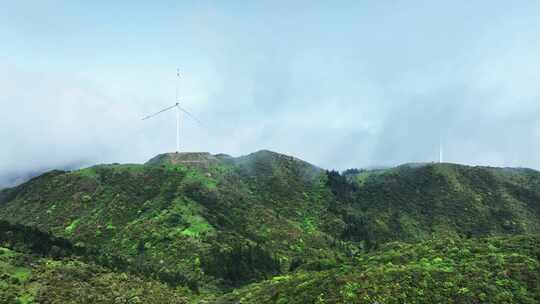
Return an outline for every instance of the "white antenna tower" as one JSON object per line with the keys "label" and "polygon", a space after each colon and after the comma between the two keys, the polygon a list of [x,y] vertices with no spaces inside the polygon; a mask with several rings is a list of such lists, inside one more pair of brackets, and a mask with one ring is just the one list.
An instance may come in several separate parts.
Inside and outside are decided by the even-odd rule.
{"label": "white antenna tower", "polygon": [[176,94],[175,100],[176,102],[176,152],[178,153],[180,150],[180,117],[179,96],[179,89],[180,75],[179,68],[177,68],[177,79],[175,88]]}
{"label": "white antenna tower", "polygon": [[442,142],[440,138],[439,145],[439,163],[442,163],[443,161],[443,153]]}
{"label": "white antenna tower", "polygon": [[146,120],[171,109],[176,108],[176,152],[178,153],[180,150],[180,112],[182,111],[198,123],[202,125],[202,123],[196,117],[186,110],[180,107],[179,98],[179,92],[178,85],[180,78],[180,73],[178,68],[177,70],[177,74],[176,95],[175,104],[159,111],[155,113],[142,118],[142,120]]}

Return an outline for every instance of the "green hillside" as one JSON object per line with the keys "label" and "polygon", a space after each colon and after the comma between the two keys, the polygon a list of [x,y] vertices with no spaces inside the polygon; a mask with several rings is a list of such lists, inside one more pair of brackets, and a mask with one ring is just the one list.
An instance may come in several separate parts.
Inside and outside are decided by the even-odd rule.
{"label": "green hillside", "polygon": [[0,303],[112,303],[169,303],[173,304],[189,303],[189,299],[196,298],[187,288],[173,288],[157,280],[147,273],[135,273],[135,269],[129,268],[125,262],[115,257],[81,247],[75,246],[67,240],[55,237],[35,229],[19,225],[13,225],[0,220]]}
{"label": "green hillside", "polygon": [[341,256],[340,251],[332,249],[333,238],[319,228],[325,204],[323,196],[330,196],[324,185],[324,175],[322,171],[296,159],[265,151],[261,151],[243,158],[205,163],[178,163],[166,160],[157,161],[146,165],[101,165],[73,172],[49,172],[5,193],[0,204],[0,218],[34,227],[68,239],[82,246],[97,247],[106,252],[117,255],[159,274],[166,281],[187,286],[196,291],[201,287],[212,292],[267,278],[287,270],[294,259],[333,258]]}
{"label": "green hillside", "polygon": [[527,236],[495,237],[470,240],[444,238],[413,244],[406,244],[399,242],[388,243],[379,250],[356,258],[349,264],[344,264],[320,271],[313,271],[309,266],[292,274],[275,277],[270,280],[250,285],[219,298],[215,302],[220,304],[233,303],[288,303],[292,304],[313,303],[505,303],[540,303],[540,235]]}
{"label": "green hillside", "polygon": [[353,182],[352,189],[341,190],[349,196],[342,200],[349,202],[342,206],[340,212],[344,214],[347,227],[343,234],[344,238],[361,242],[368,247],[394,240],[413,241],[444,235],[454,235],[465,237],[505,234],[540,233],[540,214],[540,174],[532,170],[514,170],[465,166],[450,164],[425,164],[416,166],[405,165],[387,170],[371,172],[362,172],[347,178]]}
{"label": "green hillside", "polygon": [[[196,153],[173,153],[159,155],[143,165],[100,165],[76,171],[51,171],[16,187],[0,191],[0,219],[46,232],[92,254],[78,263],[85,263],[80,269],[96,267],[114,277],[126,272],[137,280],[158,284],[167,292],[183,291],[192,302],[205,297],[209,301],[235,301],[237,294],[253,302],[246,292],[267,302],[278,301],[279,295],[266,299],[269,284],[286,282],[312,276],[331,293],[343,287],[332,282],[368,272],[368,287],[382,280],[357,263],[368,257],[386,256],[389,242],[401,241],[398,253],[419,248],[409,246],[434,246],[443,240],[451,240],[466,247],[475,246],[475,240],[493,236],[517,236],[505,239],[519,251],[519,237],[540,233],[540,174],[534,170],[473,167],[450,164],[418,164],[378,170],[349,170],[343,173],[325,171],[299,159],[269,151],[260,151],[237,158],[222,154]],[[301,298],[302,290],[276,289],[279,294],[292,292],[290,303]],[[8,244],[0,245],[17,255],[30,254]],[[387,265],[373,257],[373,267]],[[479,265],[480,271],[491,272],[490,268]],[[470,263],[456,256],[456,263]],[[337,296],[324,301],[339,302]],[[58,263],[72,263],[71,257]],[[526,256],[539,260],[527,251]]]}

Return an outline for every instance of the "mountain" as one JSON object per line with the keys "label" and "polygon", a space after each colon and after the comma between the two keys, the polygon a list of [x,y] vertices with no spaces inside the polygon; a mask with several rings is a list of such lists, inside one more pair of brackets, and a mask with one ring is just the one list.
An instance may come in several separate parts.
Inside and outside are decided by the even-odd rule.
{"label": "mountain", "polygon": [[370,246],[393,240],[413,241],[443,235],[455,235],[468,237],[498,234],[511,234],[534,233],[539,231],[540,205],[540,175],[537,171],[520,169],[513,170],[482,167],[473,167],[450,164],[427,164],[420,166],[403,165],[392,169],[361,172],[349,178],[354,185],[349,203],[343,209],[349,225],[345,232],[345,238],[363,242]]}
{"label": "mountain", "polygon": [[[277,302],[279,293],[291,298],[279,303],[302,303],[302,290],[289,288],[289,283],[307,284],[306,277],[314,276],[310,284],[325,286],[327,294],[332,294],[344,288],[339,282],[356,282],[359,275],[370,281],[349,292],[361,295],[363,289],[378,283],[384,291],[383,279],[361,267],[370,257],[374,268],[385,273],[396,269],[383,267],[387,260],[375,258],[387,256],[388,245],[399,241],[399,251],[414,251],[449,241],[476,249],[476,241],[487,242],[501,238],[519,250],[524,250],[520,237],[534,238],[540,231],[540,172],[527,169],[474,167],[451,164],[409,164],[396,167],[367,170],[327,171],[294,157],[264,150],[240,157],[205,153],[169,153],[156,156],[144,164],[122,164],[99,165],[75,171],[50,171],[16,187],[0,191],[0,220],[61,239],[95,257],[82,259],[88,269],[95,267],[113,277],[127,271],[134,279],[157,284],[166,292],[179,292],[179,298],[212,302],[237,303],[241,296],[250,301]],[[538,294],[537,285],[524,283],[513,277],[530,299]],[[412,260],[399,258],[405,274],[416,269]],[[22,256],[34,254],[19,250],[6,240],[1,246]],[[435,247],[416,257],[429,259],[439,247]],[[343,298],[321,296],[326,303],[339,303]],[[539,262],[536,253],[524,251],[533,264]],[[479,273],[490,272],[488,265],[478,264]],[[470,263],[463,257],[456,257],[455,263]],[[486,298],[494,301],[491,293],[486,293]],[[501,270],[513,267],[503,263]],[[472,260],[483,258],[473,254]],[[68,257],[68,262],[80,256]],[[340,284],[330,284],[333,279]]]}
{"label": "mountain", "polygon": [[[293,259],[335,257],[341,253],[331,249],[333,237],[315,227],[315,218],[322,214],[323,206],[312,201],[309,196],[329,195],[322,184],[323,171],[297,159],[266,151],[261,151],[241,158],[214,157],[206,154],[162,155],[144,165],[101,165],[71,172],[51,171],[18,187],[4,191],[0,203],[0,218],[34,227],[68,239],[81,246],[98,247],[158,274],[165,279],[197,290],[201,287],[210,290],[228,288],[270,277],[286,269]],[[204,162],[191,162],[196,158]]]}

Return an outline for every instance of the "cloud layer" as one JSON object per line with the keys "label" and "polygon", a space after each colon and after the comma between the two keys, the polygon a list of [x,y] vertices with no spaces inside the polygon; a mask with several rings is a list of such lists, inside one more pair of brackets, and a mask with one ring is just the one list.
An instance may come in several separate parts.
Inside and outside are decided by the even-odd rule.
{"label": "cloud layer", "polygon": [[174,150],[174,113],[167,113],[146,122],[139,118],[174,103],[176,66],[181,66],[183,76],[180,87],[183,105],[204,121],[202,127],[183,116],[182,143],[185,150],[219,152],[240,155],[264,148],[291,154],[327,168],[339,168],[390,165],[414,161],[432,161],[438,158],[439,141],[443,143],[445,160],[458,163],[539,168],[540,112],[540,6],[537,1],[520,1],[519,5],[502,1],[454,1],[444,4],[421,1],[392,1],[362,5],[354,2],[331,6],[323,3],[266,1],[248,5],[232,1],[221,5],[164,3],[156,4],[77,4],[61,1],[41,1],[38,7],[30,0],[8,6],[0,15],[0,37],[5,47],[0,48],[0,142],[0,186],[14,175],[53,168],[108,162],[142,162],[156,154]]}

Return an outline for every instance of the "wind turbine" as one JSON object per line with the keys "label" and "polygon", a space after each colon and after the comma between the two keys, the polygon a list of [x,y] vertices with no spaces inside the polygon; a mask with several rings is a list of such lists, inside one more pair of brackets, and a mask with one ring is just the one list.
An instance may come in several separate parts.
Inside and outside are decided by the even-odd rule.
{"label": "wind turbine", "polygon": [[[180,106],[178,92],[178,84],[176,87],[176,103],[173,105],[159,111],[155,113],[142,118],[142,120],[146,120],[156,116],[162,113],[172,109],[176,109],[176,152],[178,153],[180,150],[180,116],[181,112],[183,112],[189,116],[191,118],[198,123],[202,125],[202,123],[196,117],[186,110],[181,107]],[[179,81],[180,77],[179,69],[177,69],[177,77]]]}
{"label": "wind turbine", "polygon": [[439,147],[439,163],[442,163],[443,161],[443,152],[442,145],[440,142]]}
{"label": "wind turbine", "polygon": [[443,149],[442,140],[440,136],[439,141],[439,163],[442,163],[443,161]]}

